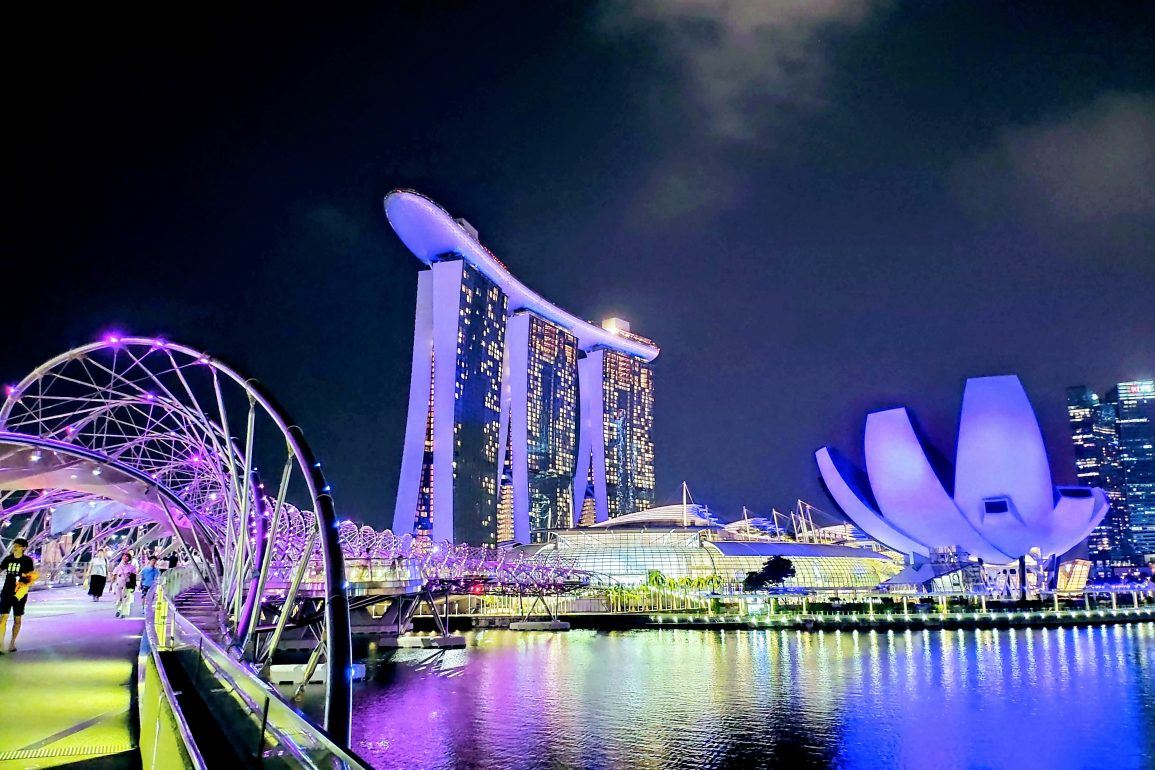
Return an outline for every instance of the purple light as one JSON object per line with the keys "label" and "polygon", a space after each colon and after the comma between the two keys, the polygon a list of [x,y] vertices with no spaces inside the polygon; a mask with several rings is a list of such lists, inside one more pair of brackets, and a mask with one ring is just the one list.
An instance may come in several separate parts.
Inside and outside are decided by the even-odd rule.
{"label": "purple light", "polygon": [[1091,489],[1080,497],[1060,494],[1056,504],[1047,458],[1038,423],[1021,383],[1016,376],[969,378],[964,393],[954,471],[936,466],[904,407],[868,414],[865,433],[865,451],[869,491],[860,494],[856,478],[862,474],[827,446],[815,453],[823,479],[845,514],[868,533],[902,552],[928,554],[933,547],[960,546],[969,554],[994,564],[1007,563],[1038,546],[1045,555],[1060,554],[1087,537],[1106,512],[1107,502],[1101,490]]}
{"label": "purple light", "polygon": [[123,332],[113,331],[104,336],[104,343],[114,346],[119,346],[124,338]]}

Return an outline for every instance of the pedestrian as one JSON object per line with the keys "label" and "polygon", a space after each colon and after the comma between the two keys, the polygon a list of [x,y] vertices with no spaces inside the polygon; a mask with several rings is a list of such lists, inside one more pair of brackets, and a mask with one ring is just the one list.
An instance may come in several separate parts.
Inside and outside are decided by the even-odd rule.
{"label": "pedestrian", "polygon": [[157,556],[150,556],[146,566],[141,570],[140,579],[142,602],[148,598],[149,593],[159,576],[160,572],[157,566]]}
{"label": "pedestrian", "polygon": [[168,569],[173,569],[177,567],[179,562],[179,558],[177,550],[174,548],[169,554],[167,558]]}
{"label": "pedestrian", "polygon": [[0,562],[0,571],[3,575],[4,584],[0,589],[0,652],[3,652],[3,643],[9,613],[14,617],[11,640],[7,652],[17,652],[16,640],[20,632],[29,588],[38,578],[33,559],[25,554],[28,544],[26,539],[20,537],[13,541],[12,552]]}
{"label": "pedestrian", "polygon": [[126,552],[122,555],[122,559],[115,569],[113,575],[115,582],[117,594],[116,617],[121,618],[130,615],[137,582],[137,573],[136,568],[132,561],[131,553]]}
{"label": "pedestrian", "polygon": [[93,602],[99,601],[103,595],[107,581],[109,566],[109,557],[107,548],[103,547],[95,552],[90,560],[88,567],[88,578],[89,584],[88,593]]}

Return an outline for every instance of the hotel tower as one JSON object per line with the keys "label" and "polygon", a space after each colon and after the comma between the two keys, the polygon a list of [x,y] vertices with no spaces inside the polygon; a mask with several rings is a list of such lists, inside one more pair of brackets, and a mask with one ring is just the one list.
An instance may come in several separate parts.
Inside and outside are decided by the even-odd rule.
{"label": "hotel tower", "polygon": [[429,268],[419,273],[408,414],[393,531],[473,544],[541,541],[548,530],[593,523],[651,507],[654,501],[653,374],[651,363],[659,351],[652,341],[631,332],[629,324],[615,318],[596,326],[551,304],[516,280],[502,263],[479,242],[476,230],[418,193],[397,190],[385,198],[386,217],[405,245]]}

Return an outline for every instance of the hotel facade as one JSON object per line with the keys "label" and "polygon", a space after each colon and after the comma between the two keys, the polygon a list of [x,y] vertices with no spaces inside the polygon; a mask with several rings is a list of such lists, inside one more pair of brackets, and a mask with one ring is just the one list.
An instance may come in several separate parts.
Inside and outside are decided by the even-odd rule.
{"label": "hotel facade", "polygon": [[546,301],[514,278],[503,264],[479,242],[476,230],[426,197],[411,191],[395,191],[385,198],[386,217],[403,242],[429,268],[419,272],[407,424],[393,524],[394,532],[473,544],[542,542],[550,531],[595,523],[651,507],[654,501],[653,362],[659,351],[652,341],[631,332],[628,324],[616,318],[595,326]]}

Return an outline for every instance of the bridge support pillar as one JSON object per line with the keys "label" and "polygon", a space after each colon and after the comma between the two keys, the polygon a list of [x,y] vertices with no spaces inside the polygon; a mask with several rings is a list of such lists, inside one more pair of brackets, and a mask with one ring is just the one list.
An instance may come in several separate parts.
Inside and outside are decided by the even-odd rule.
{"label": "bridge support pillar", "polygon": [[465,637],[458,635],[404,635],[402,636],[391,636],[381,637],[377,643],[379,647],[384,648],[455,649],[467,647]]}
{"label": "bridge support pillar", "polygon": [[547,620],[537,621],[523,620],[510,622],[509,629],[513,631],[549,631],[554,632],[571,630],[568,622],[557,620]]}

